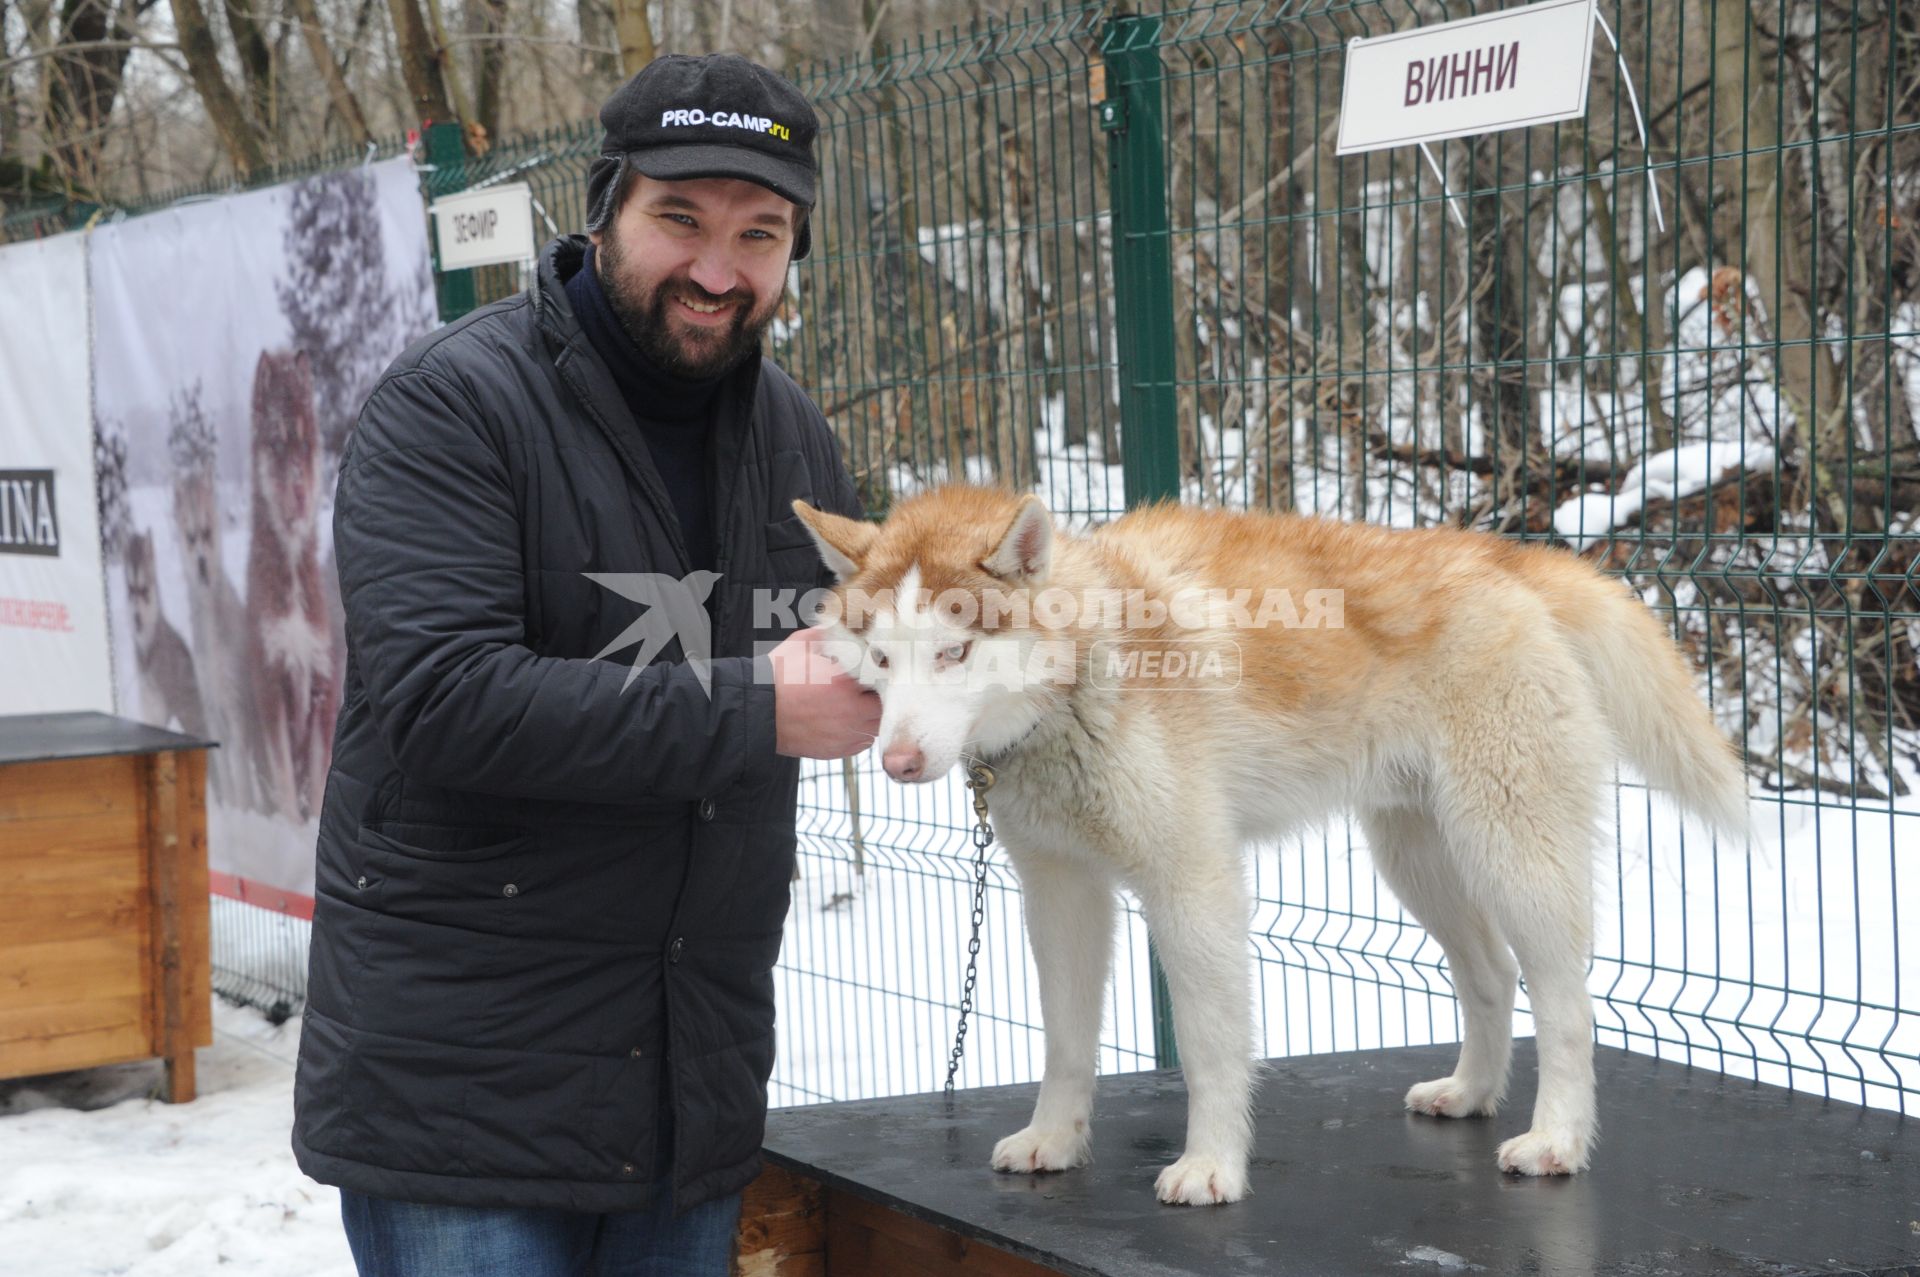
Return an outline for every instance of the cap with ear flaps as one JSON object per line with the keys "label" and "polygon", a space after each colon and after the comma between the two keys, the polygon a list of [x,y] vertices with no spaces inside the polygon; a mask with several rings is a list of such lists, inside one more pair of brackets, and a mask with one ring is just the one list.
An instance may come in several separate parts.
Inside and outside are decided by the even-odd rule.
{"label": "cap with ear flaps", "polygon": [[810,217],[817,193],[817,165],[813,148],[819,121],[810,103],[789,81],[735,53],[700,56],[668,55],[648,64],[610,97],[599,113],[605,132],[601,154],[589,171],[587,230],[602,231],[611,221],[627,168],[660,180],[724,177],[755,182],[801,207],[793,260],[805,259],[811,248]]}

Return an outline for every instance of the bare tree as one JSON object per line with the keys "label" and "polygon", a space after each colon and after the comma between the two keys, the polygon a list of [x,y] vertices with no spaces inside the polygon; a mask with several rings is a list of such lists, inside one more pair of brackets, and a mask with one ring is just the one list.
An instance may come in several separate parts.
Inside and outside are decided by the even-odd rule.
{"label": "bare tree", "polygon": [[423,121],[447,122],[457,119],[447,87],[441,48],[437,45],[417,0],[388,0],[399,63],[414,118]]}
{"label": "bare tree", "polygon": [[624,73],[630,76],[655,59],[655,47],[652,27],[648,14],[646,0],[612,0],[613,13],[620,51],[621,66]]}
{"label": "bare tree", "polygon": [[264,147],[238,95],[229,84],[220,62],[217,44],[200,0],[170,0],[179,44],[187,63],[192,81],[235,170],[244,176],[266,167],[268,160]]}
{"label": "bare tree", "polygon": [[364,113],[347,79],[342,65],[335,58],[317,7],[316,0],[291,0],[310,56],[326,86],[331,107],[354,140],[363,145],[374,140]]}

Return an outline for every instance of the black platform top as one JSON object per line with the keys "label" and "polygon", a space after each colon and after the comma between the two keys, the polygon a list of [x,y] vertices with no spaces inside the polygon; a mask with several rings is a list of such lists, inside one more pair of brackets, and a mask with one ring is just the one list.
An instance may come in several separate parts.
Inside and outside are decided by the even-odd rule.
{"label": "black platform top", "polygon": [[1092,1165],[1041,1177],[994,1173],[987,1164],[994,1142],[1028,1123],[1036,1086],[962,1091],[950,1111],[940,1094],[773,1111],[765,1140],[770,1159],[796,1172],[1070,1274],[1128,1277],[1458,1273],[1566,1275],[1920,1273],[1920,1122],[1607,1048],[1597,1054],[1603,1134],[1590,1171],[1574,1178],[1520,1179],[1495,1169],[1496,1145],[1525,1129],[1533,1094],[1532,1041],[1516,1043],[1514,1095],[1501,1118],[1456,1121],[1407,1114],[1401,1100],[1410,1083],[1450,1073],[1456,1049],[1447,1045],[1274,1060],[1259,1095],[1251,1196],[1224,1208],[1165,1207],[1154,1199],[1154,1177],[1182,1149],[1186,1094],[1176,1071],[1101,1077],[1094,1108]]}
{"label": "black platform top", "polygon": [[169,750],[216,747],[218,742],[192,737],[99,712],[71,712],[0,716],[0,765],[105,755],[151,753]]}

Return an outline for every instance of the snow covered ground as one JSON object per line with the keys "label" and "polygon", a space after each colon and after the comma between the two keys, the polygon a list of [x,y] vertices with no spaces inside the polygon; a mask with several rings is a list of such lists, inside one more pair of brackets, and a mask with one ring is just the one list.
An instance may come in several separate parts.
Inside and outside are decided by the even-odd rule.
{"label": "snow covered ground", "polygon": [[162,1066],[156,1061],[0,1083],[0,1272],[9,1277],[206,1277],[217,1272],[258,1277],[352,1277],[355,1271],[339,1222],[338,1193],[301,1175],[289,1148],[293,1068],[300,1021],[271,1026],[257,1012],[215,1003],[215,1045],[197,1052],[199,1096],[191,1105],[171,1105],[149,1098],[161,1082]]}

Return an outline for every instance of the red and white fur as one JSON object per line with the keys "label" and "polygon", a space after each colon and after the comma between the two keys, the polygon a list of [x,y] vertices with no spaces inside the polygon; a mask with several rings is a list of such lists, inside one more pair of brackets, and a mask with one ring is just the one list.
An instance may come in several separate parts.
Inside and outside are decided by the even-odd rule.
{"label": "red and white fur", "polygon": [[[893,778],[926,783],[975,758],[998,772],[987,801],[1019,881],[1046,1021],[1045,1073],[1031,1123],[996,1146],[991,1164],[1008,1172],[1062,1171],[1088,1161],[1097,1046],[1120,884],[1139,897],[1166,971],[1189,1100],[1186,1149],[1156,1180],[1162,1202],[1231,1203],[1247,1193],[1255,1018],[1247,937],[1251,906],[1243,850],[1347,808],[1357,815],[1382,878],[1444,948],[1465,1018],[1464,1040],[1452,1074],[1412,1086],[1406,1107],[1441,1118],[1494,1115],[1507,1093],[1517,976],[1526,974],[1538,1033],[1539,1085],[1530,1126],[1498,1147],[1499,1168],[1531,1176],[1585,1169],[1596,1137],[1591,1005],[1586,986],[1596,828],[1616,757],[1736,836],[1746,823],[1743,774],[1694,691],[1688,666],[1651,613],[1618,584],[1566,553],[1457,530],[1395,531],[1312,518],[1161,506],[1130,514],[1084,537],[1061,534],[1038,499],[958,485],[902,501],[878,527],[795,505],[839,581],[834,631],[852,673],[883,696],[878,746]],[[1223,611],[1114,628],[1087,618],[1055,628],[940,608],[943,597],[1051,589],[1132,591],[1165,601],[1184,590],[1339,591],[1338,622],[1247,627]],[[1169,688],[1139,675],[1099,677],[1100,650],[1171,644],[1219,657],[1224,674]]]}
{"label": "red and white fur", "polygon": [[263,352],[257,362],[252,397],[252,518],[247,601],[251,618],[248,651],[261,752],[262,785],[270,810],[303,822],[318,811],[330,759],[332,733],[339,694],[333,640],[318,551],[321,455],[308,355]]}

